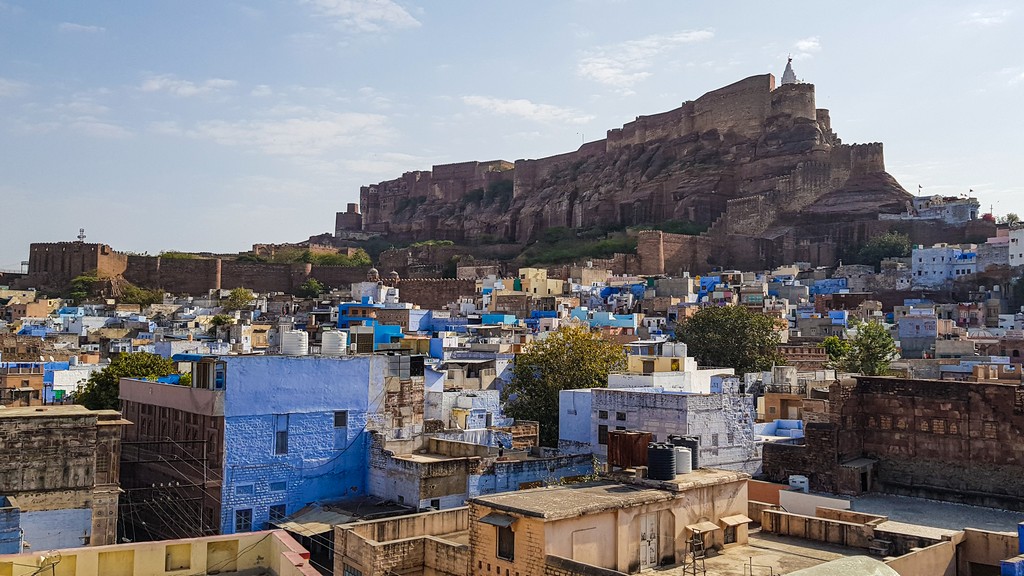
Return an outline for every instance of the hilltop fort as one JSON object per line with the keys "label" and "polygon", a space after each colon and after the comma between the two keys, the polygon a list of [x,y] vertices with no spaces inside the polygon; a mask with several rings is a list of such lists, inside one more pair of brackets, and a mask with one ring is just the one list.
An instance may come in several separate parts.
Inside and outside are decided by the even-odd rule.
{"label": "hilltop fort", "polygon": [[962,238],[973,233],[964,226],[891,218],[907,210],[913,197],[885,170],[882,143],[844,144],[833,130],[828,110],[815,107],[815,85],[796,81],[790,64],[780,86],[772,74],[753,76],[708,93],[671,111],[638,118],[571,152],[541,159],[477,161],[441,165],[361,188],[359,204],[337,214],[335,238],[357,239],[379,234],[398,241],[449,240],[462,244],[511,242],[522,246],[539,238],[547,229],[614,230],[673,222],[691,223],[706,232],[693,236],[648,231],[639,233],[637,255],[622,256],[621,271],[648,274],[702,271],[715,266],[760,268],[798,260],[818,265],[831,265],[849,248],[885,231],[899,229],[921,243]]}

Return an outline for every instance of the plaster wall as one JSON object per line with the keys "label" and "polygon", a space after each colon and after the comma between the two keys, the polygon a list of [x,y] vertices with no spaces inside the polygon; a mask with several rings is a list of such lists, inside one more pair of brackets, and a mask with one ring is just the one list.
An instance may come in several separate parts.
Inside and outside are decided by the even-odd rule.
{"label": "plaster wall", "polygon": [[[383,399],[385,358],[379,356],[329,357],[226,357],[227,369],[224,409],[225,423],[221,531],[226,534],[235,532],[235,514],[237,510],[252,509],[252,529],[261,529],[269,519],[269,506],[284,504],[289,515],[312,501],[336,499],[365,494],[367,485],[368,419],[377,413]],[[287,454],[275,454],[275,434],[285,415],[287,419]],[[334,427],[337,411],[347,411],[347,427]]]}

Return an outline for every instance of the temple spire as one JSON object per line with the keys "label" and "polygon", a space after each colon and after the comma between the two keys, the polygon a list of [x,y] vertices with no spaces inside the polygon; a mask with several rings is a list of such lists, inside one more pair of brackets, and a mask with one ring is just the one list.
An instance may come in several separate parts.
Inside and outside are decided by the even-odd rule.
{"label": "temple spire", "polygon": [[792,56],[788,57],[786,68],[782,76],[781,85],[798,83],[798,81],[794,71],[792,67]]}

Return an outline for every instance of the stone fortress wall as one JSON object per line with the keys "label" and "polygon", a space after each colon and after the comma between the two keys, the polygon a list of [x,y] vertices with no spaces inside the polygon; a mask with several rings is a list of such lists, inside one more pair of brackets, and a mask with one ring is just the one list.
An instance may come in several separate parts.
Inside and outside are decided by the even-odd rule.
{"label": "stone fortress wall", "polygon": [[[747,138],[756,138],[762,131],[765,123],[771,116],[786,115],[794,118],[820,122],[830,128],[829,111],[816,109],[813,84],[791,84],[776,86],[774,75],[766,74],[751,77],[707,93],[696,100],[683,103],[679,108],[653,115],[641,116],[619,128],[609,130],[605,139],[585,143],[578,150],[539,159],[519,159],[513,164],[499,160],[484,162],[475,161],[434,166],[432,170],[407,172],[398,178],[363,187],[360,191],[361,223],[363,230],[386,233],[390,219],[416,199],[430,199],[457,203],[469,191],[488,188],[493,182],[511,179],[514,183],[514,198],[534,192],[538,183],[568,165],[611,153],[625,147],[712,131],[720,133],[733,132]],[[871,171],[884,164],[869,165],[870,154],[847,151],[845,156],[856,169]],[[338,231],[347,230],[360,224],[353,216],[338,216]],[[877,155],[880,162],[882,148],[878,145]]]}

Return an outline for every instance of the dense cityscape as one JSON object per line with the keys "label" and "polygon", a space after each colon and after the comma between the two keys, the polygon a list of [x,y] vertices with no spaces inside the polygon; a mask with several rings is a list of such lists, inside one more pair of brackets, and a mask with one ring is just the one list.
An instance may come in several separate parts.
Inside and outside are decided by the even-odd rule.
{"label": "dense cityscape", "polygon": [[[293,242],[260,242],[243,251],[183,250],[173,233],[155,253],[113,243],[114,220],[3,236],[3,250],[29,245],[23,261],[0,276],[0,576],[266,575],[275,576],[612,576],[650,572],[721,576],[979,576],[1024,574],[1024,224],[1014,212],[985,204],[972,188],[950,194],[901,183],[889,170],[880,142],[846,143],[838,135],[846,119],[817,104],[830,98],[796,69],[820,50],[816,36],[779,61],[780,72],[740,76],[663,112],[639,116],[573,148],[539,158],[400,164],[397,175],[344,192],[328,234],[289,226]],[[385,2],[312,3],[350,26],[419,25],[424,14]],[[103,34],[104,28],[63,22],[61,32]],[[0,77],[0,99],[23,90]],[[1011,17],[1008,11],[976,20],[989,27]],[[712,37],[694,32],[675,42],[683,46]],[[0,19],[25,14],[0,2]],[[232,85],[207,83],[203,95]],[[257,235],[270,227],[252,220]]]}

